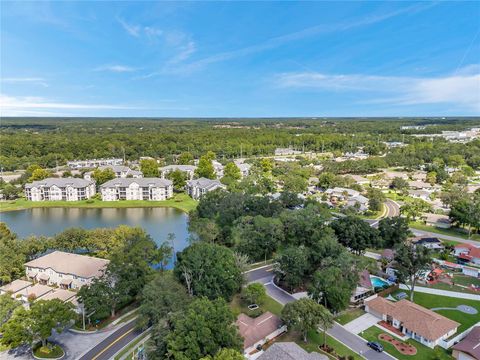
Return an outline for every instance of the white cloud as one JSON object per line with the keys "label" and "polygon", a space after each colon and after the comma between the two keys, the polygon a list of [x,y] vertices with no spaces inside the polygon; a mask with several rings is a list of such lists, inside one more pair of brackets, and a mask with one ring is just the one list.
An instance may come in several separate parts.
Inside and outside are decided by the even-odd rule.
{"label": "white cloud", "polygon": [[3,83],[10,83],[14,84],[25,83],[37,84],[45,87],[49,87],[45,79],[40,77],[11,77],[9,78],[2,78],[1,81]]}
{"label": "white cloud", "polygon": [[94,71],[107,71],[119,73],[130,72],[138,71],[137,70],[136,68],[124,65],[120,65],[116,64],[118,65],[106,65],[95,68]]}
{"label": "white cloud", "polygon": [[164,32],[160,29],[152,26],[145,26],[137,24],[132,24],[127,22],[121,18],[117,18],[117,20],[126,32],[130,35],[136,37],[140,37],[144,35],[149,38],[152,38],[161,36]]}
{"label": "white cloud", "polygon": [[138,25],[135,25],[127,23],[127,22],[120,18],[117,18],[118,21],[124,29],[128,34],[135,37],[139,37],[141,29],[142,28]]}
{"label": "white cloud", "polygon": [[327,74],[312,72],[290,73],[283,73],[275,76],[274,83],[281,88],[307,88],[325,91],[350,92],[361,92],[361,99],[371,95],[371,99],[360,101],[367,103],[383,103],[395,105],[438,104],[451,104],[466,109],[480,111],[480,72],[461,71],[457,74],[431,78],[390,76],[375,76],[359,74]]}

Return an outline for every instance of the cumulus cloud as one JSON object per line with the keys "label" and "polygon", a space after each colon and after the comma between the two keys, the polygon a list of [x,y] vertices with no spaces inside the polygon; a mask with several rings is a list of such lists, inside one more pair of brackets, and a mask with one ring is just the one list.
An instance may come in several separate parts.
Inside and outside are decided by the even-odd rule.
{"label": "cumulus cloud", "polygon": [[451,104],[468,110],[480,111],[480,72],[471,72],[476,67],[472,67],[468,70],[460,71],[455,74],[438,77],[412,77],[390,76],[375,76],[359,74],[328,74],[312,72],[304,72],[284,73],[276,75],[274,79],[275,85],[281,88],[303,88],[322,91],[355,92],[361,92],[361,98],[370,97],[370,99],[360,101],[368,103],[388,103],[396,105],[433,104]]}

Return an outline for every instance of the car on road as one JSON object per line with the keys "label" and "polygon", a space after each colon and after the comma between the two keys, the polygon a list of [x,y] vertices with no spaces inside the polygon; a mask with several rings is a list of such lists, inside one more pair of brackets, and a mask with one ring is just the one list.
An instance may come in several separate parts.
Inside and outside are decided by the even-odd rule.
{"label": "car on road", "polygon": [[378,352],[383,352],[383,350],[384,350],[382,345],[376,342],[368,342],[367,345],[368,346],[374,350]]}

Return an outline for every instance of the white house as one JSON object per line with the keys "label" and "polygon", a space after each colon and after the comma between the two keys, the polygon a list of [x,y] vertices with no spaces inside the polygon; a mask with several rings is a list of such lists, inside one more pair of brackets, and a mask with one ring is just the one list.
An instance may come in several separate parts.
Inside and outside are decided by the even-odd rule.
{"label": "white house", "polygon": [[74,169],[88,168],[92,168],[101,166],[112,165],[122,165],[123,163],[123,159],[119,158],[111,158],[109,159],[97,159],[79,160],[69,161],[67,162],[67,166]]}
{"label": "white house", "polygon": [[90,284],[93,279],[102,276],[109,261],[104,259],[58,251],[53,252],[38,258],[24,264],[27,278],[41,285],[53,285],[65,289],[78,289],[84,285]]}
{"label": "white house", "polygon": [[235,165],[238,167],[241,173],[242,177],[248,176],[252,165],[247,163],[244,163],[244,159],[236,159],[238,160],[234,160]]}
{"label": "white house", "polygon": [[173,196],[173,185],[172,181],[166,179],[156,178],[119,178],[108,181],[100,186],[100,189],[103,201],[134,200],[143,200],[160,201],[165,200]]}
{"label": "white house", "polygon": [[187,182],[186,188],[187,192],[192,198],[197,200],[206,193],[220,188],[223,189],[226,187],[218,180],[213,180],[205,178],[198,178],[200,179],[191,180]]}
{"label": "white house", "polygon": [[169,165],[162,167],[159,169],[161,173],[161,177],[164,178],[171,172],[178,170],[186,174],[188,179],[193,179],[194,174],[197,168],[197,166],[191,165]]}
{"label": "white house", "polygon": [[381,297],[377,297],[373,299],[365,302],[365,311],[379,318],[400,331],[406,336],[411,338],[433,349],[440,341],[448,338],[457,332],[457,329],[460,324],[437,313],[407,300],[403,299],[397,302],[392,302]]}
{"label": "white house", "polygon": [[[110,169],[115,173],[115,177],[118,178],[141,178],[143,177],[143,173],[141,171],[132,169],[127,166],[121,165],[107,165],[105,166],[101,166],[97,168],[101,170]],[[93,172],[89,171],[84,174],[84,178],[88,180],[92,180],[92,176]]]}
{"label": "white house", "polygon": [[224,173],[224,167],[221,163],[216,160],[214,160],[213,159],[212,164],[214,168],[215,173],[217,177],[218,178],[219,178],[223,177]]}
{"label": "white house", "polygon": [[25,185],[25,196],[27,200],[34,201],[76,201],[90,199],[96,192],[94,181],[77,178],[48,178],[46,179],[32,182]]}

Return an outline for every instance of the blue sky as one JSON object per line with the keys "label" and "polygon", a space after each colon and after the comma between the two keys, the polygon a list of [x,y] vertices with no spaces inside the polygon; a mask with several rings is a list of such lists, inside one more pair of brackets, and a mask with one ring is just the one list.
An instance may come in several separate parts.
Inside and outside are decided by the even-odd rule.
{"label": "blue sky", "polygon": [[0,71],[1,115],[8,116],[151,116],[200,117],[353,116],[421,116],[480,115],[480,2],[150,2],[3,2],[1,6],[1,58]]}

